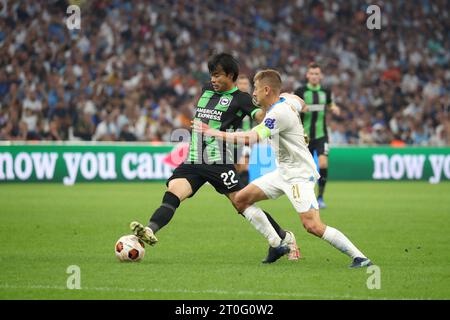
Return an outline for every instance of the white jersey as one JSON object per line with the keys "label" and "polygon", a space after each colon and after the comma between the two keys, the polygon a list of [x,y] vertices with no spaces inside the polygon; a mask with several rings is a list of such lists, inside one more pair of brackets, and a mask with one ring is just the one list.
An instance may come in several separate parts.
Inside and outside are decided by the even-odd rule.
{"label": "white jersey", "polygon": [[[260,125],[255,128],[260,136],[269,137],[271,145],[276,155],[277,166],[283,179],[288,180],[295,178],[299,178],[303,180],[314,181],[318,180],[320,176],[318,172],[313,158],[304,139],[304,129],[297,111],[302,109],[300,103],[293,99],[282,98],[269,108],[263,121]],[[257,128],[264,125],[263,130]]]}

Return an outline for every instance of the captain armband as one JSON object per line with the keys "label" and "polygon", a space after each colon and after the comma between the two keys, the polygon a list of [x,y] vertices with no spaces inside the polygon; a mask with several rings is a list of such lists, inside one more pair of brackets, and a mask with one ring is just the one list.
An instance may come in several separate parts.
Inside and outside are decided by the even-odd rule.
{"label": "captain armband", "polygon": [[256,132],[261,140],[265,139],[271,136],[271,132],[269,128],[263,123],[261,123],[253,128],[252,130]]}

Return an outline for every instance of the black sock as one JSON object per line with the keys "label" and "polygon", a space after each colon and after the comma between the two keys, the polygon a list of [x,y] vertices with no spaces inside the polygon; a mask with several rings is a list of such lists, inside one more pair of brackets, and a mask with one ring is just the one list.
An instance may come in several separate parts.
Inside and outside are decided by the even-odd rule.
{"label": "black sock", "polygon": [[275,230],[282,240],[286,237],[286,231],[281,228],[276,221],[272,218],[270,214],[263,210],[263,211],[267,217],[272,226],[273,226]]}
{"label": "black sock", "polygon": [[327,181],[328,169],[326,168],[320,168],[319,172],[321,177],[320,178],[318,183],[319,185],[319,192],[318,196],[321,197],[323,197],[324,192],[326,183]]}
{"label": "black sock", "polygon": [[154,212],[148,224],[149,228],[155,233],[169,223],[173,216],[176,210],[180,206],[180,201],[178,197],[171,192],[167,191],[164,195],[161,206]]}

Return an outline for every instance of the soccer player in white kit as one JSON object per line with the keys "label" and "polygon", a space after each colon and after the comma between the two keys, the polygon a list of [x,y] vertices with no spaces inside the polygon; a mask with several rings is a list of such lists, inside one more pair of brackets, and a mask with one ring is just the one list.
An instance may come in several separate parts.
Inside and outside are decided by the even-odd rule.
{"label": "soccer player in white kit", "polygon": [[[277,159],[277,169],[253,181],[246,187],[238,192],[236,196],[236,208],[246,208],[258,201],[269,199],[276,199],[285,193],[298,213],[303,225],[308,232],[326,241],[339,250],[352,258],[352,263],[349,267],[364,267],[372,264],[370,260],[340,231],[323,223],[320,218],[318,205],[314,191],[315,184],[320,177],[304,137],[304,130],[298,112],[306,108],[304,102],[297,96],[284,93],[280,96],[282,83],[280,75],[276,70],[269,69],[258,72],[254,78],[254,89],[253,96],[266,113],[264,120],[249,132],[225,132],[209,128],[205,123],[193,123],[194,130],[209,136],[213,136],[228,142],[250,144],[269,138]],[[270,246],[268,256],[279,254]]]}

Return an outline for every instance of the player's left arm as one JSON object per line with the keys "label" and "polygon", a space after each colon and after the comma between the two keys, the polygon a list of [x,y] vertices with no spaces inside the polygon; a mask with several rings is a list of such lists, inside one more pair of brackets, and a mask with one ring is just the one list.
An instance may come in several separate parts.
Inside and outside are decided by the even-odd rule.
{"label": "player's left arm", "polygon": [[329,103],[329,107],[330,109],[334,114],[339,116],[340,114],[340,110],[341,110],[339,106],[337,106],[333,101],[330,105]]}
{"label": "player's left arm", "polygon": [[330,109],[334,114],[339,116],[340,114],[340,107],[335,104],[333,95],[331,91],[329,91],[327,95],[328,97],[327,105],[328,105]]}
{"label": "player's left arm", "polygon": [[285,92],[280,94],[280,97],[282,97],[286,99],[288,104],[291,104],[299,113],[302,112],[307,112],[308,110],[307,106],[303,99],[301,99],[298,95],[294,94],[290,94],[290,93]]}
{"label": "player's left arm", "polygon": [[239,96],[240,102],[240,108],[243,113],[249,116],[258,123],[261,123],[264,118],[265,118],[266,112],[255,103],[253,99],[248,93]]}

